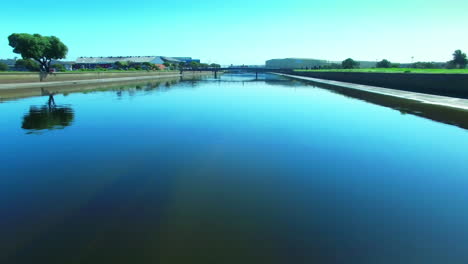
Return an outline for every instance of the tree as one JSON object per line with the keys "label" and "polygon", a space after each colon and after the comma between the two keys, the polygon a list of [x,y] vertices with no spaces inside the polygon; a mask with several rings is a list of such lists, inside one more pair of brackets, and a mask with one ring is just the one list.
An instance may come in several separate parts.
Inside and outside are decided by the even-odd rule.
{"label": "tree", "polygon": [[192,70],[195,70],[199,68],[200,67],[200,63],[193,61],[189,63],[189,65]]}
{"label": "tree", "polygon": [[211,66],[209,67],[214,68],[220,68],[221,66],[219,64],[213,63],[209,65]]}
{"label": "tree", "polygon": [[29,59],[20,59],[15,62],[15,67],[18,68],[22,68],[26,69],[30,71],[40,71],[40,67],[38,63],[36,61]]}
{"label": "tree", "polygon": [[389,61],[385,59],[381,61],[376,64],[376,67],[379,68],[390,68],[392,65],[393,64]]}
{"label": "tree", "polygon": [[450,62],[454,65],[459,68],[463,68],[464,69],[468,63],[467,55],[460,50],[456,50],[453,54],[453,60]]}
{"label": "tree", "polygon": [[347,59],[342,62],[342,65],[343,69],[350,69],[359,68],[359,62],[357,62],[350,58]]}
{"label": "tree", "polygon": [[65,66],[61,64],[54,64],[50,67],[56,70],[57,71],[61,72],[65,72],[66,70]]}
{"label": "tree", "polygon": [[150,62],[143,62],[142,64],[142,68],[146,70],[151,70],[152,68],[152,66]]}
{"label": "tree", "polygon": [[432,69],[436,68],[436,67],[435,63],[431,62],[415,62],[412,66],[413,68],[426,69]]}
{"label": "tree", "polygon": [[340,69],[344,68],[342,66],[342,64],[334,63],[332,63],[328,65],[322,65],[321,68],[324,69]]}
{"label": "tree", "polygon": [[49,72],[51,67],[51,61],[65,58],[67,54],[68,50],[67,46],[59,40],[61,39],[54,36],[43,36],[39,34],[34,34],[34,35],[23,33],[19,34],[15,33],[8,36],[9,44],[13,49],[13,52],[21,55],[23,59],[32,59],[38,62],[40,66],[40,72],[45,73],[45,77]]}
{"label": "tree", "polygon": [[445,64],[445,68],[448,69],[455,69],[456,67],[456,65],[452,62],[454,61],[449,61]]}
{"label": "tree", "polygon": [[178,64],[178,68],[179,70],[183,70],[186,66],[186,62],[183,61]]}
{"label": "tree", "polygon": [[124,70],[128,69],[129,65],[127,62],[119,61],[118,61],[114,63],[114,68],[121,70]]}
{"label": "tree", "polygon": [[7,64],[3,63],[0,62],[0,71],[7,71],[9,68]]}

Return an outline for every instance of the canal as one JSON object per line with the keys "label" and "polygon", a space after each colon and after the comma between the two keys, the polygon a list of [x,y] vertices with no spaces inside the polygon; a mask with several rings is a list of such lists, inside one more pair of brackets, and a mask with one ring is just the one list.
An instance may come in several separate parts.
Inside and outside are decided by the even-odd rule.
{"label": "canal", "polygon": [[120,85],[87,87],[67,93],[60,90],[49,107],[47,95],[0,100],[0,263],[280,263],[468,263],[468,112],[338,88],[327,87],[272,75],[226,75],[216,78],[176,79]]}

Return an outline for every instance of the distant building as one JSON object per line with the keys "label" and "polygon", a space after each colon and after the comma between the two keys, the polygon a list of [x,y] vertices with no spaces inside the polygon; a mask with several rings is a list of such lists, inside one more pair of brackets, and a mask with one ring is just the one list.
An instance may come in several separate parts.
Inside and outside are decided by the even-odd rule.
{"label": "distant building", "polygon": [[93,69],[97,67],[104,68],[112,68],[116,62],[130,62],[134,64],[138,64],[149,63],[158,65],[162,66],[165,62],[174,63],[180,63],[180,60],[171,57],[157,56],[124,56],[114,57],[80,57],[76,60],[76,64],[74,66],[75,69]]}
{"label": "distant building", "polygon": [[200,59],[193,59],[190,57],[171,57],[173,58],[186,63],[188,64],[192,62],[196,62],[199,63],[201,62]]}
{"label": "distant building", "polygon": [[266,65],[265,63],[266,68],[279,69],[293,69],[310,68],[319,67],[330,64],[331,63],[325,60],[314,59],[300,58],[287,58],[285,59],[274,59],[266,61]]}

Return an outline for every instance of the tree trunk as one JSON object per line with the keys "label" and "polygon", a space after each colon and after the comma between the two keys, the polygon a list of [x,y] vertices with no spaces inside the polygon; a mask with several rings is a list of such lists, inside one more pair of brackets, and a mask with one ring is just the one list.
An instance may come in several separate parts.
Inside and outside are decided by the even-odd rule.
{"label": "tree trunk", "polygon": [[47,72],[42,71],[41,70],[39,74],[40,80],[40,82],[42,82],[47,78],[48,74]]}
{"label": "tree trunk", "polygon": [[43,82],[47,77],[49,73],[50,69],[50,60],[49,62],[40,60],[38,60],[40,64],[40,71],[39,75],[40,79],[40,82]]}

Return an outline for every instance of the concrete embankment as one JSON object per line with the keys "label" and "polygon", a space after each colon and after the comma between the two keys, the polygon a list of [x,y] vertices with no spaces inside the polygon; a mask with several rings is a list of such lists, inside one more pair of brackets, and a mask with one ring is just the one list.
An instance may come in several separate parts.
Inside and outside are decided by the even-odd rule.
{"label": "concrete embankment", "polygon": [[430,74],[408,73],[377,73],[355,72],[308,72],[286,71],[281,72],[285,74],[296,75],[313,78],[345,82],[372,86],[388,88],[412,92],[423,93],[445,96],[464,98],[468,98],[468,74]]}
{"label": "concrete embankment", "polygon": [[[179,71],[113,71],[89,72],[73,71],[71,72],[61,72],[49,74],[44,82],[70,81],[73,80],[87,80],[98,79],[117,78],[133,77],[144,76],[153,76],[170,75],[179,74]],[[0,71],[0,84],[17,83],[40,83],[39,73],[31,72],[13,72],[1,73]]]}
{"label": "concrete embankment", "polygon": [[211,75],[211,72],[186,72],[182,75],[178,73],[164,74],[156,76],[140,76],[132,77],[112,78],[88,80],[64,81],[53,82],[33,83],[4,84],[0,84],[0,102],[13,99],[31,97],[44,95],[44,93],[52,92],[58,94],[65,94],[77,92],[82,92],[103,89],[119,89],[128,86],[144,87],[151,86],[158,86],[158,84],[165,84],[166,86],[184,80],[195,80],[207,75]]}
{"label": "concrete embankment", "polygon": [[[107,73],[103,72],[99,73],[89,73],[61,74],[57,73],[56,75],[52,74],[48,76],[46,81],[40,83],[37,75],[35,75],[36,81],[34,82],[29,82],[19,81],[12,83],[0,83],[0,90],[21,89],[58,87],[91,84],[96,84],[116,82],[123,82],[145,80],[163,78],[178,77],[182,76],[179,71],[172,71],[170,72],[137,72]],[[211,72],[190,72],[188,71],[183,73],[183,76],[189,76],[206,75],[211,74]],[[5,75],[0,76],[6,80]],[[27,76],[26,80],[29,80],[30,76]]]}
{"label": "concrete embankment", "polygon": [[328,80],[316,78],[288,74],[278,73],[276,74],[291,78],[309,81],[322,84],[345,88],[357,90],[383,95],[401,98],[404,99],[411,100],[428,104],[450,107],[459,109],[468,110],[468,99],[459,98],[430,94],[413,92],[401,90],[359,84],[339,81]]}

